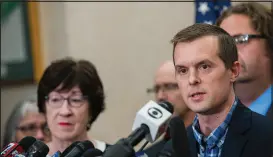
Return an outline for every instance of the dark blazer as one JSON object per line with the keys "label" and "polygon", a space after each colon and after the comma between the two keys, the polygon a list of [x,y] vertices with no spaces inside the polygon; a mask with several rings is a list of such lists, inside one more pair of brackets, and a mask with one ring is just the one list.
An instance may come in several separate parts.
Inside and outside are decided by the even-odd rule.
{"label": "dark blazer", "polygon": [[[221,157],[272,157],[273,152],[272,147],[273,149],[273,123],[266,117],[252,111],[246,107],[240,102],[239,103],[234,111],[229,125],[229,129],[222,149]],[[191,157],[197,157],[197,152],[199,152],[199,145],[195,139],[193,133],[192,126],[187,127],[188,139],[191,153]],[[171,144],[171,140],[166,143],[166,145]],[[174,150],[168,150],[172,152]],[[164,147],[168,148],[167,146]]]}
{"label": "dark blazer", "polygon": [[[266,115],[270,120],[272,124],[273,122],[273,100],[271,104],[271,105]],[[270,99],[273,99],[273,90],[272,93],[272,98]],[[272,157],[273,157],[273,153],[272,152]],[[273,151],[273,147],[272,145],[272,149]],[[273,132],[272,133],[273,135]]]}
{"label": "dark blazer", "polygon": [[[273,101],[272,101],[271,105],[266,115],[272,122],[273,124]],[[272,96],[271,100],[272,99],[273,99],[273,95]],[[272,93],[273,94],[273,90]],[[273,133],[272,132],[272,134],[273,134]]]}

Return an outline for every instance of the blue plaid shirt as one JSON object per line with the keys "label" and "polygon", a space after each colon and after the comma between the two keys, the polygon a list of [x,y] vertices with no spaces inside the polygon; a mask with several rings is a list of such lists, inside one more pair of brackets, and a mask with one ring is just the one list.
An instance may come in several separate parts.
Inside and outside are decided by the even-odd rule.
{"label": "blue plaid shirt", "polygon": [[211,133],[210,134],[208,137],[206,137],[201,133],[199,124],[198,119],[198,117],[196,116],[193,122],[192,127],[194,134],[195,139],[196,139],[199,144],[199,153],[198,157],[220,157],[222,148],[226,135],[228,131],[228,125],[231,119],[232,114],[237,105],[238,101],[238,99],[236,98],[226,118],[222,124]]}

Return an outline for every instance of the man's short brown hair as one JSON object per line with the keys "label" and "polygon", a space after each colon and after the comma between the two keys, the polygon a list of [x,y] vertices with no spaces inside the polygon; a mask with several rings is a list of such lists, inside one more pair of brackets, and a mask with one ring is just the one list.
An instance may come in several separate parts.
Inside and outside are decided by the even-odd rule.
{"label": "man's short brown hair", "polygon": [[233,39],[226,31],[219,27],[213,25],[197,23],[197,24],[192,25],[180,31],[175,35],[171,41],[173,44],[173,61],[174,59],[174,54],[175,48],[178,43],[185,42],[190,42],[205,36],[216,36],[218,39],[218,48],[219,56],[224,63],[226,68],[228,69],[232,67],[233,63],[238,60],[238,55],[236,45]]}

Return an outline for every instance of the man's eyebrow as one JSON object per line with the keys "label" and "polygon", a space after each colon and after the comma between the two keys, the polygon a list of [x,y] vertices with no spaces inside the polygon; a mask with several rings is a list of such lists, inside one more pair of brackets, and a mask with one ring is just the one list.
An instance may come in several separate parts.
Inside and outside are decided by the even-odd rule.
{"label": "man's eyebrow", "polygon": [[213,62],[208,59],[204,59],[206,60],[202,60],[196,63],[196,65],[199,65],[207,63],[207,64],[210,63],[208,64],[213,64]]}
{"label": "man's eyebrow", "polygon": [[[193,64],[196,66],[196,65],[207,64],[215,64],[213,62],[208,59],[204,59],[204,60],[199,61]],[[187,66],[183,65],[177,64],[176,66],[175,64],[175,68],[182,68]]]}
{"label": "man's eyebrow", "polygon": [[175,65],[175,69],[176,68],[186,67],[184,65]]}

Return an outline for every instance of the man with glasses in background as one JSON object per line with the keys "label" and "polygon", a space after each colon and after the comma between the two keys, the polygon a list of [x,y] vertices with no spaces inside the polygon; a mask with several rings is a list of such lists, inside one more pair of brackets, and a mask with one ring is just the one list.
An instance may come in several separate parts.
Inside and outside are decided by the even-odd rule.
{"label": "man with glasses in background", "polygon": [[239,61],[241,65],[240,75],[236,81],[235,86],[235,92],[236,94],[243,104],[247,106],[253,111],[268,117],[273,121],[272,89],[273,61],[272,63],[273,55],[273,25],[272,12],[268,9],[262,5],[258,3],[243,3],[231,7],[227,10],[218,18],[216,25],[219,26],[229,33],[232,37],[233,36],[237,46],[239,57]]}
{"label": "man with glasses in background", "polygon": [[[186,126],[189,126],[192,122],[195,114],[186,106],[182,98],[182,96],[178,89],[178,85],[176,80],[175,77],[175,71],[174,64],[172,60],[168,60],[161,64],[157,71],[156,72],[154,82],[154,87],[150,89],[147,90],[148,93],[152,93],[155,94],[155,98],[157,102],[163,101],[167,101],[174,105],[174,116],[178,116],[182,118],[183,119]],[[163,139],[153,145],[145,150],[145,153],[150,157],[156,157],[158,152],[163,149],[164,146],[166,142],[170,139],[169,135],[167,130],[167,132],[163,138]]]}

